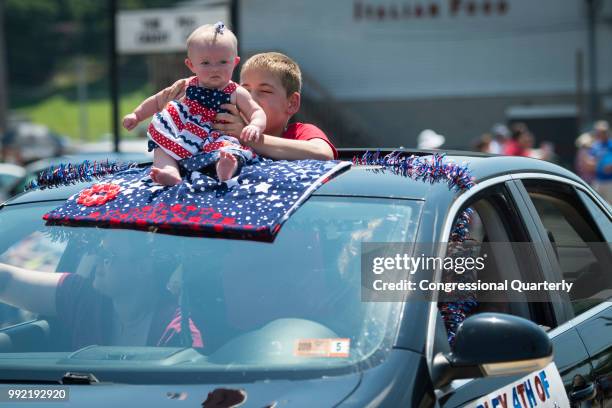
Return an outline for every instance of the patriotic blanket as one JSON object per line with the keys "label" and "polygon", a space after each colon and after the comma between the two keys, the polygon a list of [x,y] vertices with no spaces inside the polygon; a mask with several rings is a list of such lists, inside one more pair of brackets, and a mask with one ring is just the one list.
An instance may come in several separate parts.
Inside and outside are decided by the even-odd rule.
{"label": "patriotic blanket", "polygon": [[133,168],[121,171],[105,178],[69,198],[62,206],[47,213],[43,217],[48,223],[74,226],[89,225],[150,230],[169,233],[201,235],[221,235],[225,237],[269,241],[273,241],[283,222],[319,187],[328,180],[351,166],[351,162],[306,160],[294,161],[281,161],[264,160],[244,167],[239,176],[221,183],[209,175],[196,171],[188,172],[180,184],[173,186],[164,186],[154,183],[149,176],[150,168]]}

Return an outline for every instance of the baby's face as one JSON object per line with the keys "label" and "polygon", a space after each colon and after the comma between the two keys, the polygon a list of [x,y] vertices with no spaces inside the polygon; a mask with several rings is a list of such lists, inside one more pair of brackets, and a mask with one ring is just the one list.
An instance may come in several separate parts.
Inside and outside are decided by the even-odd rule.
{"label": "baby's face", "polygon": [[210,88],[216,88],[221,89],[227,85],[231,79],[233,71],[239,60],[231,44],[224,42],[219,42],[215,43],[199,43],[192,45],[188,51],[188,57],[185,62],[190,69],[198,78],[200,85]]}

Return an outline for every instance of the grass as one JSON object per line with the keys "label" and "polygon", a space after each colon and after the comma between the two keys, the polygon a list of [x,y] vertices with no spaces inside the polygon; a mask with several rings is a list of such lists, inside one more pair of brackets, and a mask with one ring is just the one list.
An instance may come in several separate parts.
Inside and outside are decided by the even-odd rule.
{"label": "grass", "polygon": [[[31,105],[22,107],[15,110],[18,114],[28,117],[31,121],[45,125],[55,132],[76,141],[81,140],[80,121],[80,111],[79,102],[60,94],[56,94]],[[111,133],[111,100],[97,98],[87,103],[86,108],[88,133],[82,138],[86,141],[96,141],[101,139],[103,135]],[[120,102],[120,119],[132,110],[149,95],[145,89],[122,95]],[[121,128],[122,137],[128,138],[132,135]]]}
{"label": "grass", "polygon": [[[77,78],[74,69],[77,59],[66,59],[63,65],[46,84],[37,87],[13,86],[9,98],[13,112],[19,117],[25,117],[32,121],[46,126],[56,133],[76,141],[99,141],[112,132],[111,102],[109,94],[109,80],[107,66],[103,63],[90,59],[87,63],[87,86],[88,100],[86,104],[87,126],[86,134],[81,135],[80,122],[81,113],[79,100],[77,94]],[[142,59],[124,61],[119,70],[131,67],[132,71],[123,71],[120,75],[120,92],[119,121],[152,93],[152,87],[146,83],[147,71]],[[122,139],[134,137],[134,132],[129,133],[120,126]]]}

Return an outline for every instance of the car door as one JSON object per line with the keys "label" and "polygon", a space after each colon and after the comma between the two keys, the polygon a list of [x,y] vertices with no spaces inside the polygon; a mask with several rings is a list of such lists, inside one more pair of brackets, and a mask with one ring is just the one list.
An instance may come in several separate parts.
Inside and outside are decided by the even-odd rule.
{"label": "car door", "polygon": [[612,240],[612,222],[608,208],[586,188],[576,183],[557,180],[543,180],[535,178],[526,178],[521,181],[531,205],[535,223],[549,242],[549,256],[553,270],[558,278],[574,282],[574,288],[569,295],[574,315],[564,326],[576,331],[587,350],[590,373],[574,378],[570,392],[571,400],[577,407],[582,403],[597,407],[612,406],[612,268],[612,252],[609,245]]}
{"label": "car door", "polygon": [[[540,234],[533,224],[532,216],[523,195],[514,181],[505,178],[503,182],[495,184],[483,190],[472,193],[472,197],[465,197],[455,216],[459,216],[466,207],[474,208],[489,240],[496,242],[519,243],[533,246],[533,251],[521,252],[495,260],[500,279],[516,279],[535,280],[552,279],[552,272],[548,252],[541,246],[533,243],[542,244]],[[478,298],[480,305],[473,313],[492,312],[507,313],[530,319],[549,332],[554,348],[554,375],[559,375],[565,389],[555,389],[551,396],[565,400],[564,394],[571,392],[573,382],[576,376],[589,376],[590,368],[587,351],[575,327],[558,327],[560,322],[568,320],[567,308],[562,307],[560,298],[552,293],[546,301],[532,302],[513,293],[507,302],[493,301]],[[502,377],[493,377],[455,381],[447,388],[438,392],[440,406],[447,407],[460,406],[480,398],[490,397],[489,406],[495,406],[500,390],[520,391],[524,379],[522,375]],[[527,406],[533,406],[530,398],[531,394],[525,394]],[[507,404],[512,407],[512,399]]]}

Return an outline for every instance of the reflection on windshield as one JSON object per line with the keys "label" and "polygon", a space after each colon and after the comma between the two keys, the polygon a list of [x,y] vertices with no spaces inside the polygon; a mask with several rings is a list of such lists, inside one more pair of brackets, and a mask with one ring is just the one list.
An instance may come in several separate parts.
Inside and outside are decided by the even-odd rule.
{"label": "reflection on windshield", "polygon": [[[33,205],[7,208],[0,212],[0,273],[13,276],[13,281],[41,281],[54,292],[23,292],[43,294],[38,298],[11,296],[12,286],[7,286],[0,296],[5,302],[39,313],[61,328],[47,333],[48,338],[33,339],[25,349],[0,348],[0,352],[69,351],[82,350],[66,358],[74,360],[135,360],[156,361],[170,358],[165,348],[156,353],[150,347],[193,347],[195,354],[188,353],[176,363],[229,365],[233,367],[322,366],[353,363],[367,357],[381,347],[397,320],[398,304],[361,302],[360,242],[414,242],[421,204],[417,201],[326,197],[312,197],[283,227],[274,243],[177,236],[136,231],[89,228],[45,227],[40,217],[49,207]],[[113,348],[103,346],[128,346],[129,353]],[[11,327],[3,329],[10,337]],[[41,335],[32,329],[32,337]]]}

